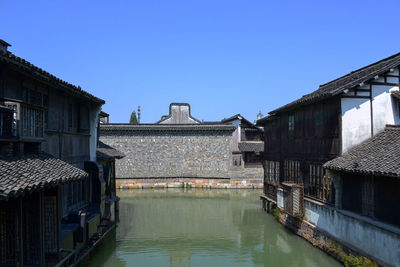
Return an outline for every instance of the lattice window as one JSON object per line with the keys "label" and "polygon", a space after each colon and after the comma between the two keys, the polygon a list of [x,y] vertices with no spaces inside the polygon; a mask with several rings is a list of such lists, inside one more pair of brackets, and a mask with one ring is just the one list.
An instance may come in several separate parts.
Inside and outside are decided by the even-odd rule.
{"label": "lattice window", "polygon": [[309,164],[309,179],[307,184],[306,182],[306,195],[313,198],[326,202],[333,202],[333,194],[332,190],[333,186],[330,177],[326,174],[325,170],[322,165],[316,164]]}
{"label": "lattice window", "polygon": [[4,110],[0,110],[0,136],[12,136],[13,134],[12,129],[13,117],[13,113],[11,110],[9,111],[5,109]]}
{"label": "lattice window", "polygon": [[49,115],[48,111],[49,107],[49,99],[48,95],[43,95],[43,105],[45,108],[44,115],[44,119],[45,129],[48,129],[48,125]]}
{"label": "lattice window", "polygon": [[20,264],[19,253],[20,242],[19,241],[20,234],[19,223],[19,204],[15,201],[11,201],[4,204],[0,204],[0,266],[17,266]]}
{"label": "lattice window", "polygon": [[87,181],[89,179],[85,179],[85,180],[78,181],[71,183],[68,184],[63,187],[63,194],[67,195],[64,197],[64,201],[68,202],[66,204],[63,208],[63,215],[67,215],[69,210],[79,209],[83,207],[86,203],[86,201],[89,199],[87,190],[88,192],[89,185]]}
{"label": "lattice window", "polygon": [[300,161],[290,160],[285,160],[284,165],[284,181],[290,181],[296,183],[302,183],[300,165]]}
{"label": "lattice window", "polygon": [[40,254],[40,212],[39,199],[38,194],[34,194],[24,199],[23,206],[23,243],[24,265],[37,266],[41,263],[40,262],[41,255]]}
{"label": "lattice window", "polygon": [[44,241],[45,253],[49,253],[53,254],[57,253],[58,249],[57,227],[57,202],[55,196],[45,196],[43,200],[43,209],[44,217],[43,215],[44,223]]}
{"label": "lattice window", "polygon": [[21,126],[22,136],[27,137],[43,137],[44,122],[43,117],[43,110],[21,105],[21,109],[20,120]]}
{"label": "lattice window", "polygon": [[269,184],[278,185],[279,181],[280,173],[280,165],[279,161],[265,161],[265,182]]}

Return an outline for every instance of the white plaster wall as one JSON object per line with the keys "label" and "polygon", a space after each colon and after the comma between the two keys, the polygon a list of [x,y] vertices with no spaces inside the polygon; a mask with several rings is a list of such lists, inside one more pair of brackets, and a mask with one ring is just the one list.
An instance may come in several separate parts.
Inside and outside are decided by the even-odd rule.
{"label": "white plaster wall", "polygon": [[[305,200],[305,214],[304,219],[338,240],[345,242],[359,249],[363,252],[372,256],[388,264],[391,264],[395,266],[400,266],[400,229],[390,226],[386,229],[382,227],[378,227],[379,223],[375,224],[368,222],[368,219],[360,219],[356,215],[352,216],[348,212],[338,211],[333,208],[322,205],[312,201]],[[393,230],[388,229],[393,228]]]}
{"label": "white plaster wall", "polygon": [[171,108],[170,113],[172,114],[169,114],[171,117],[160,122],[160,124],[198,124],[199,122],[190,117],[190,107],[187,105],[172,105]]}
{"label": "white plaster wall", "polygon": [[231,122],[236,128],[232,135],[232,151],[239,151],[238,144],[240,140],[240,133],[241,135],[240,128],[240,120],[235,120]]}
{"label": "white plaster wall", "polygon": [[343,98],[341,100],[342,128],[342,153],[344,153],[354,146],[371,137],[371,124],[370,101],[367,99]]}
{"label": "white plaster wall", "polygon": [[101,105],[97,105],[99,106],[93,106],[89,109],[89,113],[90,133],[90,139],[89,143],[90,151],[90,160],[92,161],[96,161],[97,138],[98,124],[99,112],[100,114],[101,109]]}
{"label": "white plaster wall", "polygon": [[395,124],[395,120],[394,107],[397,105],[394,102],[390,92],[388,91],[391,89],[398,90],[398,87],[377,85],[372,85],[373,111],[373,133],[374,135],[378,133],[384,129],[386,124]]}

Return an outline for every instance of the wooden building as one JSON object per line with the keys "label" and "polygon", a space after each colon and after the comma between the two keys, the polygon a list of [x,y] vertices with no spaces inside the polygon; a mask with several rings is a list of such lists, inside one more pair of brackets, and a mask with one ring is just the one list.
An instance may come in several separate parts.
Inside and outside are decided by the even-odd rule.
{"label": "wooden building", "polygon": [[9,44],[0,39],[0,197],[0,266],[52,266],[57,264],[67,266],[78,261],[106,231],[99,226],[105,215],[105,184],[102,166],[96,162],[98,118],[101,107],[105,102],[83,90],[56,77],[8,51]]}
{"label": "wooden building", "polygon": [[98,141],[97,156],[97,161],[103,166],[104,174],[106,185],[106,199],[105,201],[106,205],[105,214],[103,218],[111,222],[115,222],[116,218],[116,213],[118,209],[119,199],[116,193],[116,182],[115,163],[116,159],[121,159],[125,157],[123,153],[108,145],[107,145],[100,141]]}
{"label": "wooden building", "polygon": [[236,129],[232,135],[232,164],[235,166],[240,166],[242,165],[246,167],[257,166],[262,167],[263,152],[264,150],[263,134],[262,130],[249,121],[239,114],[235,115],[221,121],[223,123],[235,125]]}
{"label": "wooden building", "polygon": [[334,178],[338,198],[335,204],[338,209],[342,209],[386,223],[400,227],[400,207],[391,203],[400,203],[400,195],[398,191],[400,187],[400,126],[387,125],[384,130],[361,144],[354,147],[342,156],[336,158],[324,164],[324,166],[328,171],[328,175]]}
{"label": "wooden building", "polygon": [[[266,203],[274,203],[283,210],[291,193],[298,185],[304,195],[304,199],[299,199],[299,215],[317,231],[321,230],[334,240],[353,246],[361,253],[367,255],[373,255],[378,262],[391,264],[395,261],[400,262],[400,255],[389,257],[387,251],[378,246],[381,242],[383,236],[395,236],[395,232],[387,229],[393,229],[388,227],[381,233],[376,233],[373,223],[366,224],[353,213],[355,219],[350,223],[349,214],[343,215],[342,208],[351,205],[352,198],[347,198],[342,194],[352,194],[356,187],[337,187],[332,175],[326,175],[325,163],[349,152],[353,147],[382,132],[387,124],[400,125],[400,108],[398,99],[400,79],[399,74],[400,54],[396,54],[357,70],[320,86],[317,90],[275,110],[271,111],[269,115],[257,121],[257,125],[264,126],[264,194]],[[351,227],[359,227],[362,231],[351,231]],[[399,239],[393,238],[393,244],[400,243]],[[363,235],[362,239],[354,237],[355,234]],[[336,214],[336,220],[327,214]],[[335,228],[340,225],[348,230]],[[347,182],[351,179],[347,176]]]}

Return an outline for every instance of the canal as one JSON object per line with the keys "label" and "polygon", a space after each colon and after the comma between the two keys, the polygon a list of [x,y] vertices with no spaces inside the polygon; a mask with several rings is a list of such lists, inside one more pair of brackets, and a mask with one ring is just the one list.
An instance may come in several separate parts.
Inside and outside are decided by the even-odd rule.
{"label": "canal", "polygon": [[117,195],[121,196],[119,222],[116,230],[112,232],[90,260],[89,266],[155,266],[159,267],[166,266],[182,267],[187,266],[294,266],[322,266],[327,267],[342,266],[332,258],[288,230],[278,223],[274,217],[262,211],[259,196],[262,192],[258,190],[224,190],[178,189],[152,190],[133,190],[119,191]]}

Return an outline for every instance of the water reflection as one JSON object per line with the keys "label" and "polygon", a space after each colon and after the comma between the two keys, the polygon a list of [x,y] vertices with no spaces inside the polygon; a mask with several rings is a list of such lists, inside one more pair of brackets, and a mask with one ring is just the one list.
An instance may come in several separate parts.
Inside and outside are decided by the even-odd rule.
{"label": "water reflection", "polygon": [[120,209],[120,222],[116,230],[104,243],[90,262],[91,266],[172,266],[176,267],[197,266],[340,266],[337,262],[292,233],[276,222],[273,217],[261,211],[258,197],[262,191],[250,190],[193,190],[169,189],[167,190],[142,190],[118,191],[121,198]]}

